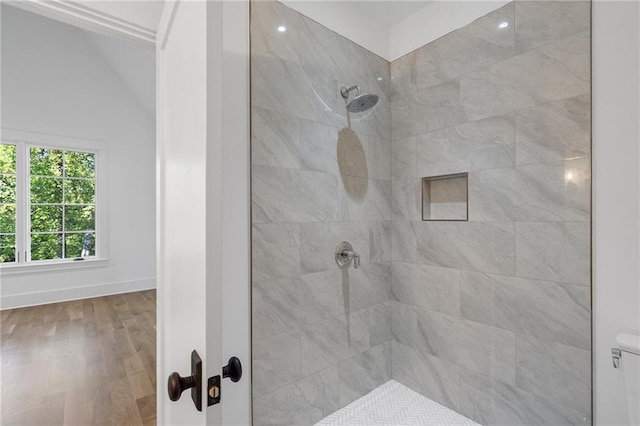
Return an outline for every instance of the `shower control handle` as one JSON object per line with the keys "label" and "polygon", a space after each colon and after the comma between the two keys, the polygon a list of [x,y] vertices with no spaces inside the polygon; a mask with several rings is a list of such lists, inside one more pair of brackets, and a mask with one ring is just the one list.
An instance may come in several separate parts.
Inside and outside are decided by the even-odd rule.
{"label": "shower control handle", "polygon": [[335,252],[335,256],[336,262],[340,268],[348,268],[352,262],[355,270],[360,266],[360,255],[354,251],[352,245],[346,241],[342,241],[337,247]]}

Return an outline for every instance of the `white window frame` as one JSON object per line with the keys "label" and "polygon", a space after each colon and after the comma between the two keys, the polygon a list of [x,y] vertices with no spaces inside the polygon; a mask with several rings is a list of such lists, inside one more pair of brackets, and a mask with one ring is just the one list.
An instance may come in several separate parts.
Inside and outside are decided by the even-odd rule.
{"label": "white window frame", "polygon": [[[3,275],[7,275],[38,272],[44,272],[68,269],[78,269],[107,265],[107,175],[107,146],[106,142],[77,138],[22,131],[2,128],[0,138],[0,143],[16,145],[16,262],[8,263],[0,263],[0,269]],[[95,256],[88,257],[81,261],[70,258],[30,261],[30,214],[29,209],[30,201],[29,179],[30,175],[28,151],[30,147],[94,153],[95,159]]]}

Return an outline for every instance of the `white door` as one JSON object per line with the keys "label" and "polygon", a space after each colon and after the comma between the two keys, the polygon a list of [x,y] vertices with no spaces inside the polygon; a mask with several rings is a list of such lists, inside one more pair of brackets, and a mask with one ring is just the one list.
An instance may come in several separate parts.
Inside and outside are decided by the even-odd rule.
{"label": "white door", "polygon": [[[248,2],[217,1],[167,1],[158,32],[157,56],[158,214],[158,424],[214,425],[221,424],[250,425],[249,287],[248,82]],[[167,380],[172,371],[183,377],[191,376],[194,349],[202,359],[202,378],[193,382],[202,384],[201,412],[192,399],[192,389],[187,389],[175,403],[168,397]],[[208,378],[222,375],[222,368],[233,355],[242,361],[243,376],[236,384],[226,377],[221,380],[220,403],[208,406]]]}

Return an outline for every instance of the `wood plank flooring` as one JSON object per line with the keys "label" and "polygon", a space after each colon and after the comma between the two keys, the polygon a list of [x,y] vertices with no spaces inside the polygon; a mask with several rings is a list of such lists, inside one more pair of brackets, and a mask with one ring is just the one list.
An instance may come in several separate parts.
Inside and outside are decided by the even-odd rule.
{"label": "wood plank flooring", "polygon": [[0,406],[1,424],[6,425],[156,425],[156,290],[146,291],[11,310],[0,311],[0,354],[1,362]]}

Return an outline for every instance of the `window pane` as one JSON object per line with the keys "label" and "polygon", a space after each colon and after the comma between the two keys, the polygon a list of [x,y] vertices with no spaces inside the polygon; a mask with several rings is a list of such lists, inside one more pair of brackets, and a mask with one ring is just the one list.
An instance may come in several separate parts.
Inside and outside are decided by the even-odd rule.
{"label": "window pane", "polygon": [[31,232],[49,232],[62,231],[62,206],[31,206]]}
{"label": "window pane", "polygon": [[31,236],[31,260],[38,260],[57,259],[62,257],[62,234],[35,234]]}
{"label": "window pane", "polygon": [[15,174],[16,168],[16,146],[7,144],[0,144],[0,173],[6,173]]}
{"label": "window pane", "polygon": [[93,180],[85,179],[66,179],[64,183],[65,187],[64,195],[66,204],[94,204],[95,200],[95,186]]}
{"label": "window pane", "polygon": [[0,203],[16,203],[16,179],[15,175],[5,174],[0,174]]}
{"label": "window pane", "polygon": [[65,258],[71,258],[95,256],[95,233],[74,233],[72,234],[65,234]]}
{"label": "window pane", "polygon": [[95,229],[95,209],[93,205],[88,205],[86,206],[65,206],[65,231],[86,231]]}
{"label": "window pane", "polygon": [[30,182],[31,203],[46,203],[63,204],[62,188],[63,182],[61,178],[53,178],[31,177]]}
{"label": "window pane", "polygon": [[15,262],[15,235],[0,235],[0,263],[11,262]]}
{"label": "window pane", "polygon": [[95,155],[91,153],[77,152],[65,152],[65,170],[66,176],[75,177],[93,177],[95,173]]}
{"label": "window pane", "polygon": [[15,205],[0,205],[0,233],[15,233],[16,217],[16,209]]}
{"label": "window pane", "polygon": [[63,163],[62,159],[63,155],[62,151],[43,148],[31,147],[30,150],[30,171],[31,175],[54,176],[62,176]]}

